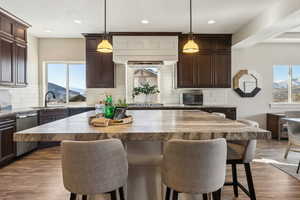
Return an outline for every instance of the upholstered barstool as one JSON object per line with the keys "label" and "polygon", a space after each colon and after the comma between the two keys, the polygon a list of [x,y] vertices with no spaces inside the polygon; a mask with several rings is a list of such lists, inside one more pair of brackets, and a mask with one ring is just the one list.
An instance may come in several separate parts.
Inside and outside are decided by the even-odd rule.
{"label": "upholstered barstool", "polygon": [[[289,122],[287,123],[288,133],[288,145],[285,152],[284,157],[286,159],[288,155],[289,151],[300,152],[300,126],[296,123]],[[285,117],[290,118],[300,118],[300,111],[287,111],[289,112],[285,112]]]}
{"label": "upholstered barstool", "polygon": [[204,198],[207,198],[207,194],[211,197],[212,192],[215,199],[221,199],[221,189],[223,186],[225,181],[226,165],[226,143],[225,139],[216,139],[214,140],[172,140],[167,143],[164,152],[162,167],[162,181],[167,187],[165,200],[169,200],[172,192],[173,200],[178,200],[178,193],[197,194],[203,194]]}
{"label": "upholstered barstool", "polygon": [[82,199],[86,200],[88,195],[107,194],[111,194],[111,200],[117,200],[117,190],[119,190],[120,200],[125,200],[123,187],[126,183],[128,174],[128,165],[126,155],[126,153],[120,140],[114,139],[107,139],[109,140],[95,141],[62,141],[62,162],[63,182],[66,189],[71,192],[70,200],[75,200],[78,194],[83,195]]}
{"label": "upholstered barstool", "polygon": [[[235,197],[238,197],[238,188],[239,188],[243,191],[249,196],[251,200],[255,200],[256,196],[253,181],[250,164],[253,160],[255,155],[256,145],[256,140],[250,140],[248,141],[228,141],[227,146],[227,164],[230,164],[232,168],[232,182],[225,183],[225,185],[229,185],[233,186],[234,193]],[[245,169],[246,177],[247,177],[248,191],[239,181],[238,183],[237,169],[237,165],[239,164],[243,164]],[[245,124],[246,125],[258,128],[259,124],[257,122],[249,120],[237,120],[240,122]]]}

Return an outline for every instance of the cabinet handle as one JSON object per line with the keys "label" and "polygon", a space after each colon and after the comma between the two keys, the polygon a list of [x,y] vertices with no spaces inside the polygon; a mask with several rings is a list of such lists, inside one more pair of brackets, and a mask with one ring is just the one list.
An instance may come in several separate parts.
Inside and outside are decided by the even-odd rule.
{"label": "cabinet handle", "polygon": [[7,120],[0,122],[0,125],[4,124],[15,123],[15,120]]}
{"label": "cabinet handle", "polygon": [[6,131],[4,130],[14,129],[16,127],[12,126],[11,126],[4,128],[0,129],[0,131]]}

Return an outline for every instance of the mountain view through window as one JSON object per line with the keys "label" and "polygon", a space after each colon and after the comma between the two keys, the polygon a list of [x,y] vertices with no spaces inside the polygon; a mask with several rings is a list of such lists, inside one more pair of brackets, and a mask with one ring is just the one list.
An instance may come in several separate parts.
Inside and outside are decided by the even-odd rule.
{"label": "mountain view through window", "polygon": [[300,65],[277,65],[273,67],[273,102],[280,103],[299,103],[300,101]]}
{"label": "mountain view through window", "polygon": [[56,95],[56,101],[59,103],[78,102],[82,102],[86,101],[86,83],[85,68],[85,64],[52,63],[48,63],[47,66],[48,89],[48,91],[53,91]]}

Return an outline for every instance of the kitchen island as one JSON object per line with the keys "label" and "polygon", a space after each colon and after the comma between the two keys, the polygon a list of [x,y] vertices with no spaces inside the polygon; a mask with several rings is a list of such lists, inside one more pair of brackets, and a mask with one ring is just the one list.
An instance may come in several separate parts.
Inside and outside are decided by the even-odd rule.
{"label": "kitchen island", "polygon": [[[107,127],[94,127],[89,125],[88,120],[89,116],[95,115],[94,111],[80,114],[30,129],[18,132],[14,136],[14,141],[39,141],[86,140],[98,140],[110,138],[117,138],[122,140],[127,151],[129,163],[129,176],[127,186],[127,199],[134,200],[159,200],[163,199],[163,188],[161,183],[160,168],[160,162],[162,157],[163,145],[165,141],[176,138],[194,140],[198,140],[218,138],[224,138],[230,140],[271,139],[271,132],[261,129],[247,126],[237,121],[226,119],[198,110],[131,110],[126,112],[134,118],[133,124],[119,125]],[[201,195],[199,198],[194,196],[185,195],[184,199],[201,199]]]}
{"label": "kitchen island", "polygon": [[237,121],[221,118],[212,114],[197,110],[132,110],[127,112],[128,115],[132,115],[134,120],[132,124],[109,126],[111,127],[94,127],[89,125],[88,120],[89,116],[94,115],[94,111],[87,112],[70,117],[30,129],[18,132],[14,135],[14,141],[51,141],[74,140],[95,140],[111,138],[118,138],[124,141],[166,141],[173,138],[192,139],[202,139],[225,138],[229,140],[269,139],[271,136],[271,132],[261,129],[247,126]]}

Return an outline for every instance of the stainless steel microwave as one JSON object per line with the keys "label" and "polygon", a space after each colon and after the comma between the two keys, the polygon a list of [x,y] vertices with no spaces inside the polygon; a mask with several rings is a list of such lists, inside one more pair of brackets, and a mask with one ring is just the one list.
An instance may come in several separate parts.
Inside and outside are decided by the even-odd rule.
{"label": "stainless steel microwave", "polygon": [[189,92],[183,93],[182,98],[184,106],[185,105],[203,105],[203,95],[202,91],[193,91]]}

